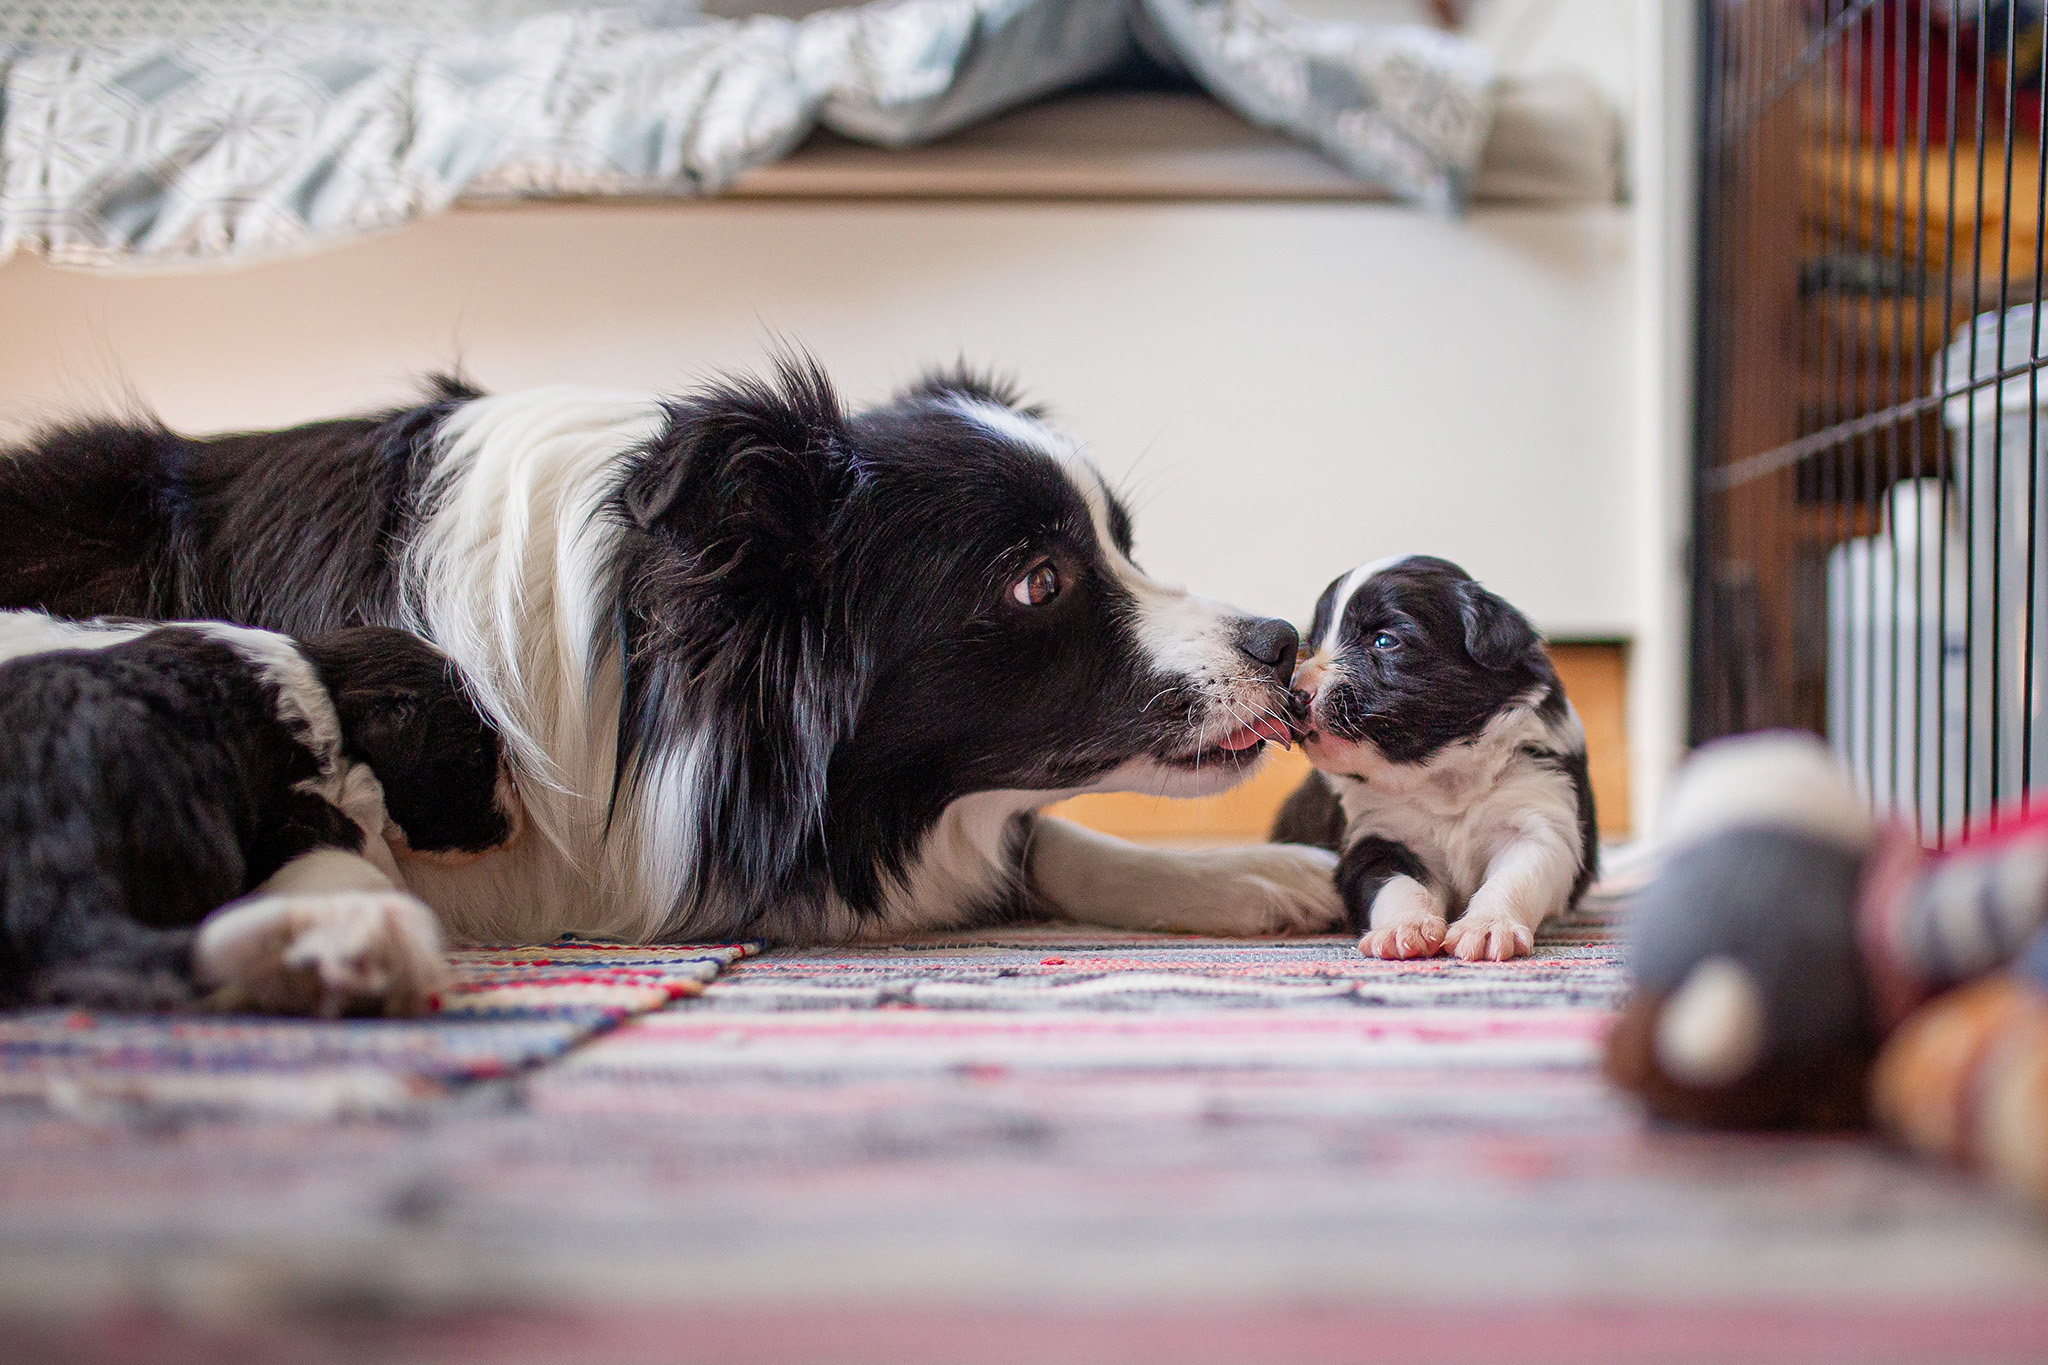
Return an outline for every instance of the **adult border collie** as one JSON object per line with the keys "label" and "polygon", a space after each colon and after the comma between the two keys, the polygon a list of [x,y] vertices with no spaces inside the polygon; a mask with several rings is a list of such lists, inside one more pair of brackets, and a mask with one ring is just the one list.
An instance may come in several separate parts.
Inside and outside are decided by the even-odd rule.
{"label": "adult border collie", "polygon": [[1153,582],[1132,563],[1130,516],[1075,444],[1008,389],[961,372],[933,374],[881,406],[850,415],[814,363],[791,356],[768,381],[729,378],[680,399],[559,387],[494,396],[445,378],[417,406],[286,430],[191,440],[154,424],[104,422],[49,430],[0,461],[0,603],[76,616],[213,617],[306,637],[357,624],[399,625],[452,655],[507,745],[533,835],[464,869],[409,863],[405,876],[459,938],[542,942],[564,932],[613,938],[809,942],[888,936],[1037,911],[1105,925],[1234,934],[1317,931],[1343,921],[1327,851],[1273,845],[1193,853],[1141,849],[1032,812],[1076,791],[1132,790],[1191,797],[1228,788],[1289,733],[1295,630]]}

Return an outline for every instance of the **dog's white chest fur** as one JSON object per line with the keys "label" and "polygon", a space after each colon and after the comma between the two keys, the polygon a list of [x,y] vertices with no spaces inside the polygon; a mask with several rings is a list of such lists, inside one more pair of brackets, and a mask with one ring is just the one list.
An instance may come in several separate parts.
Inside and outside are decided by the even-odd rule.
{"label": "dog's white chest fur", "polygon": [[1448,746],[1420,764],[1393,764],[1366,745],[1359,746],[1358,770],[1332,776],[1345,816],[1345,846],[1374,835],[1401,844],[1419,859],[1447,896],[1452,914],[1462,910],[1503,851],[1534,836],[1579,860],[1584,854],[1572,778],[1529,751],[1565,752],[1583,743],[1576,713],[1568,713],[1566,734],[1555,733],[1528,707],[1518,705],[1494,717],[1476,738]]}

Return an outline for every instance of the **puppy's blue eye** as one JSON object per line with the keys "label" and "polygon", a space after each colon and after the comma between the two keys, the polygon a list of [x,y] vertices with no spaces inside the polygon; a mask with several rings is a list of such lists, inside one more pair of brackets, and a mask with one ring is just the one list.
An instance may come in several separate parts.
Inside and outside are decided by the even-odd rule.
{"label": "puppy's blue eye", "polygon": [[1379,650],[1391,650],[1398,647],[1399,641],[1395,636],[1387,632],[1379,632],[1373,638],[1371,642],[1373,648]]}

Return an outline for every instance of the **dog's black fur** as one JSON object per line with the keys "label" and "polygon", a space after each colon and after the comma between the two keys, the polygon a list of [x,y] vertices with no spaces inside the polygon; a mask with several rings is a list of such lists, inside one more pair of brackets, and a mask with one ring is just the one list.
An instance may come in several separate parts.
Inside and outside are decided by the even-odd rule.
{"label": "dog's black fur", "polygon": [[[1427,883],[1429,871],[1410,848],[1400,842],[1369,834],[1344,847],[1336,875],[1338,888],[1350,917],[1350,927],[1356,934],[1365,931],[1371,905],[1388,882],[1396,877],[1408,877]],[[1316,773],[1290,800],[1290,804],[1311,788],[1328,792],[1327,779]],[[1328,801],[1339,822],[1337,840],[1342,840],[1342,809],[1333,792]]]}
{"label": "dog's black fur", "polygon": [[368,417],[314,423],[286,430],[189,439],[153,423],[100,422],[53,428],[0,458],[0,607],[32,608],[67,617],[124,616],[153,620],[220,619],[307,638],[355,625],[392,624],[396,615],[399,567],[393,551],[413,525],[438,423],[478,392],[456,377],[437,377],[425,402]]}
{"label": "dog's black fur", "polygon": [[[280,710],[279,689],[248,657],[216,636],[171,625],[110,646],[32,654],[0,664],[0,841],[0,1004],[72,1003],[114,1008],[163,1008],[190,1002],[195,994],[192,953],[196,927],[210,912],[255,888],[293,858],[319,847],[361,851],[365,833],[347,814],[303,786],[320,775],[321,763],[301,723]],[[496,734],[469,703],[449,662],[424,643],[393,630],[360,627],[302,645],[342,720],[342,753],[370,765],[385,787],[388,811],[415,851],[480,851],[504,842],[512,828],[496,800],[499,758]]]}

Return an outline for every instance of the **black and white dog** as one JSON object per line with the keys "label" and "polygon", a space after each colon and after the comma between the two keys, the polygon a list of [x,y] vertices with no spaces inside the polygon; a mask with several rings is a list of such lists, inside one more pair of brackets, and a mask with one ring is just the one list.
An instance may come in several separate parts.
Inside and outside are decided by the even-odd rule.
{"label": "black and white dog", "polygon": [[1317,769],[1282,809],[1274,837],[1342,850],[1337,880],[1365,954],[1408,959],[1446,950],[1466,959],[1506,959],[1530,952],[1536,927],[1576,902],[1597,873],[1597,826],[1583,728],[1533,627],[1521,613],[1444,559],[1411,555],[1367,564],[1333,581],[1322,595],[1294,682],[1310,708],[1305,750]]}
{"label": "black and white dog", "polygon": [[0,1004],[57,1003],[120,1008],[180,1007],[204,996],[215,1006],[291,1012],[415,1012],[442,983],[443,969],[432,912],[399,888],[395,855],[473,858],[509,843],[519,823],[494,730],[468,701],[451,663],[421,640],[397,630],[364,626],[305,641],[221,623],[62,622],[36,612],[0,613]]}
{"label": "black and white dog", "polygon": [[846,940],[963,925],[1031,909],[1104,925],[1245,934],[1320,931],[1343,920],[1328,852],[1271,845],[1187,854],[1134,847],[1033,812],[1077,791],[1213,794],[1246,776],[1267,743],[1288,741],[1296,631],[1152,581],[1132,562],[1130,517],[1076,444],[1005,389],[960,373],[935,374],[874,409],[850,415],[814,365],[792,358],[771,382],[731,379],[678,399],[557,387],[492,397],[446,380],[418,407],[282,431],[190,440],[153,425],[99,424],[50,431],[0,462],[0,603],[83,614],[224,618],[306,637],[351,624],[401,625],[449,653],[507,744],[533,836],[463,869],[407,865],[407,879],[457,937],[543,942],[565,931],[634,939]]}

